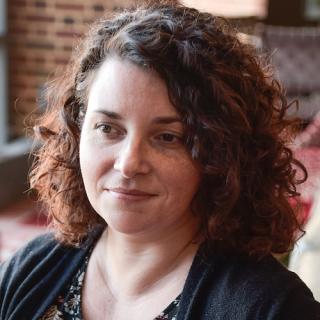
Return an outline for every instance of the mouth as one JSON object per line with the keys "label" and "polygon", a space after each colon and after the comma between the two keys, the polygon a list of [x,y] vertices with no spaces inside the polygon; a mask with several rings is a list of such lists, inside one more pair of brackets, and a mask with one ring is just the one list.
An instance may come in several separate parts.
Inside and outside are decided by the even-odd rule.
{"label": "mouth", "polygon": [[127,200],[143,200],[151,198],[157,195],[151,193],[136,189],[115,188],[110,188],[106,190],[110,193],[110,194],[118,199]]}

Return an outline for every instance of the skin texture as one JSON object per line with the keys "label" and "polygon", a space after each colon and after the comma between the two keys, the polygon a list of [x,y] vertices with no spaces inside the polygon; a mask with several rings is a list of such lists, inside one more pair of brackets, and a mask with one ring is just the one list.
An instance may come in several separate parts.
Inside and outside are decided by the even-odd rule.
{"label": "skin texture", "polygon": [[[193,219],[190,207],[193,198],[198,188],[200,180],[200,172],[182,143],[183,128],[178,115],[169,100],[165,84],[156,74],[145,71],[130,63],[113,58],[106,61],[96,75],[89,93],[88,106],[82,130],[80,146],[80,164],[84,183],[88,197],[94,209],[107,223],[109,227],[118,232],[128,234],[138,234],[154,237],[175,228],[187,219]],[[159,118],[176,119],[171,123],[159,123]],[[114,112],[120,119],[114,119],[106,115],[105,112]],[[144,195],[126,194],[127,190],[137,190]],[[123,188],[125,192],[115,192],[115,188]]]}
{"label": "skin texture", "polygon": [[166,84],[154,73],[114,57],[106,60],[96,73],[89,91],[88,105],[82,129],[80,144],[80,164],[85,187],[90,203],[95,210],[109,225],[95,247],[89,262],[84,283],[82,303],[83,313],[86,319],[127,319],[129,313],[135,319],[153,319],[181,292],[200,241],[196,239],[199,228],[199,220],[192,211],[191,205],[200,183],[201,175],[197,165],[191,158],[182,142],[183,128],[178,115],[168,97]]}

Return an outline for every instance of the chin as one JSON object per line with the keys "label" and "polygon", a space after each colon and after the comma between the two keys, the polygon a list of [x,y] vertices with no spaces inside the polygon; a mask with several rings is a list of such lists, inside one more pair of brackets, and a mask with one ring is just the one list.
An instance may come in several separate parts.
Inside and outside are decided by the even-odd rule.
{"label": "chin", "polygon": [[106,222],[109,228],[119,233],[131,235],[141,233],[153,227],[147,224],[146,217],[140,214],[131,212],[121,212],[109,212],[109,214],[105,216],[102,216]]}

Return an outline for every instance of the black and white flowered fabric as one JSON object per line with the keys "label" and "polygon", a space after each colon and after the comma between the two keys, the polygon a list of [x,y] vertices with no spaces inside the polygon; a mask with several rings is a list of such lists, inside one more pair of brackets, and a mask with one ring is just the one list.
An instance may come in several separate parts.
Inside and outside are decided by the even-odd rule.
{"label": "black and white flowered fabric", "polygon": [[[84,277],[89,259],[88,255],[85,260],[85,261],[72,280],[70,285],[63,294],[59,295],[55,303],[48,309],[44,315],[40,320],[83,320],[81,309],[81,296],[82,288]],[[175,300],[171,302],[167,308],[153,320],[176,320],[181,294]]]}

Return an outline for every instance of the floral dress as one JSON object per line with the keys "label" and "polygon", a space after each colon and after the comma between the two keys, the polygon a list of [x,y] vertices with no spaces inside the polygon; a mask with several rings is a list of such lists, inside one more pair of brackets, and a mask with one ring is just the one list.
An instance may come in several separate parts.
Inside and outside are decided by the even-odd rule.
{"label": "floral dress", "polygon": [[[83,320],[81,308],[81,294],[84,277],[88,263],[89,259],[89,254],[85,260],[85,261],[71,281],[71,283],[63,294],[59,295],[55,302],[46,312],[41,318],[40,320]],[[181,293],[177,298],[168,305],[154,320],[176,320],[176,316],[177,314],[181,296]]]}

